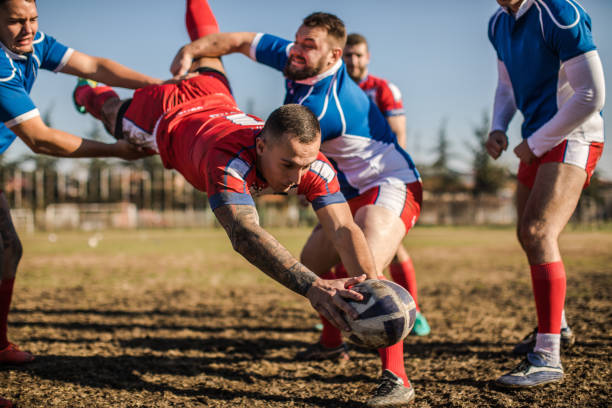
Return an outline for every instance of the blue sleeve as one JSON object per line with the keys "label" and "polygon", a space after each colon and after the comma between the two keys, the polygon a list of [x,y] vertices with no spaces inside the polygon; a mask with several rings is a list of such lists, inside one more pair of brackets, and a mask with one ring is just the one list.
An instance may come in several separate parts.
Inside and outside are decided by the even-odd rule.
{"label": "blue sleeve", "polygon": [[16,138],[16,135],[9,129],[3,124],[0,124],[0,154],[7,150],[8,148],[13,142]]}
{"label": "blue sleeve", "polygon": [[29,112],[35,111],[36,107],[27,92],[15,77],[9,81],[5,82],[0,82],[0,122],[4,123],[10,128],[14,123],[13,121],[17,118]]}
{"label": "blue sleeve", "polygon": [[566,2],[557,2],[548,0],[544,3],[549,8],[542,12],[544,16],[543,21],[545,28],[545,37],[548,44],[556,53],[562,62],[577,56],[596,49],[591,32],[591,21],[589,15],[578,5],[569,0]]}
{"label": "blue sleeve", "polygon": [[54,71],[61,69],[71,54],[68,54],[69,48],[59,42],[54,38],[48,35],[44,35],[40,44],[41,48],[40,49],[41,63],[40,67],[47,70]]}
{"label": "blue sleeve", "polygon": [[293,44],[292,42],[269,34],[265,34],[261,35],[258,35],[255,40],[257,43],[252,45],[255,47],[255,60],[260,63],[267,65],[280,71],[284,69],[288,56],[289,49]]}

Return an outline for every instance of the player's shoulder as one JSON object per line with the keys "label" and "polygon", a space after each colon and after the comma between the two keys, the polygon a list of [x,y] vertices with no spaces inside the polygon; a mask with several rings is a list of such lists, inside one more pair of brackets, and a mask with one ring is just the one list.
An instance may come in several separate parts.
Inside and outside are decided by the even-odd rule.
{"label": "player's shoulder", "polygon": [[319,152],[316,160],[312,163],[310,167],[310,171],[314,176],[322,179],[329,183],[336,177],[336,173],[333,167],[327,158],[323,153]]}
{"label": "player's shoulder", "polygon": [[578,24],[582,18],[588,17],[587,13],[579,3],[573,0],[534,0],[540,11],[542,18],[542,23],[547,24],[552,24],[553,28],[566,29],[572,28]]}
{"label": "player's shoulder", "polygon": [[19,58],[19,56],[6,49],[3,44],[0,50],[0,84],[8,82],[15,78],[16,73],[16,69],[14,63],[14,58]]}
{"label": "player's shoulder", "polygon": [[508,15],[507,11],[503,8],[502,7],[498,7],[497,9],[489,19],[488,26],[488,33],[489,37],[493,37],[500,18],[503,18]]}

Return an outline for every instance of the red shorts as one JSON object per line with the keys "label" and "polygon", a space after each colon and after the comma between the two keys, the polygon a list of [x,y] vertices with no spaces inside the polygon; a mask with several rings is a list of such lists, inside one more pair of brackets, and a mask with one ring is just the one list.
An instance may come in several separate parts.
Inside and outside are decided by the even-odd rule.
{"label": "red shorts", "polygon": [[587,176],[583,189],[589,185],[591,177],[602,154],[604,144],[596,142],[587,142],[576,140],[565,140],[548,152],[528,165],[522,162],[520,162],[517,178],[519,182],[531,189],[534,184],[538,169],[541,164],[553,162],[564,163],[575,165],[586,170]]}
{"label": "red shorts", "polygon": [[156,126],[164,114],[173,108],[188,102],[213,95],[223,96],[228,104],[235,104],[228,81],[223,73],[213,70],[204,70],[198,76],[172,84],[152,85],[136,90],[123,117],[117,119],[121,121],[123,138],[130,142],[159,152],[154,134]]}
{"label": "red shorts", "polygon": [[367,205],[378,205],[390,210],[401,218],[406,228],[406,233],[414,226],[420,214],[422,202],[422,183],[417,181],[403,186],[385,184],[369,189],[364,193],[348,201],[353,217],[358,209]]}

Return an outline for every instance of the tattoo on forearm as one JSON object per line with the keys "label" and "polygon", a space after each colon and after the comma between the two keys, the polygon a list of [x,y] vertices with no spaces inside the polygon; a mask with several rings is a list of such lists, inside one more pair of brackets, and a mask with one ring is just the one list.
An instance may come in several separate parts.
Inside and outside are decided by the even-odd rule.
{"label": "tattoo on forearm", "polygon": [[235,250],[245,257],[248,261],[260,269],[265,273],[288,288],[304,296],[317,277],[313,272],[297,261],[293,255],[286,249],[270,234],[258,225],[256,208],[246,205],[228,205],[217,208],[214,212],[219,221],[226,231]]}

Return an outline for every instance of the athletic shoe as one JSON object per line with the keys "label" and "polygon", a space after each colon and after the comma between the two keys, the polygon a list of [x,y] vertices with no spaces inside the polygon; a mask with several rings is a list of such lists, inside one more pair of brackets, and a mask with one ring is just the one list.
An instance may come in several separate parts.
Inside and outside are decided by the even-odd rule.
{"label": "athletic shoe", "polygon": [[343,342],[340,346],[333,348],[326,348],[319,342],[318,342],[311,345],[304,350],[297,353],[296,359],[300,361],[309,361],[332,360],[349,360],[348,349],[347,345]]}
{"label": "athletic shoe", "polygon": [[496,384],[500,386],[514,388],[529,388],[553,382],[561,381],[563,377],[563,369],[560,362],[558,366],[549,366],[541,357],[538,353],[528,353],[524,360],[513,370],[497,379]]}
{"label": "athletic shoe", "polygon": [[[533,331],[526,335],[513,349],[513,353],[517,355],[524,355],[528,353],[533,352],[536,342],[537,332],[537,326]],[[561,329],[560,336],[560,344],[562,349],[570,349],[575,342],[575,337],[570,327],[566,327]]]}
{"label": "athletic shoe", "polygon": [[34,360],[34,356],[27,352],[19,350],[18,346],[12,343],[9,343],[8,346],[1,350],[0,351],[0,364],[5,364],[18,365],[28,363]]}
{"label": "athletic shoe", "polygon": [[381,382],[375,390],[372,397],[367,401],[366,406],[372,408],[400,407],[411,402],[415,397],[415,393],[410,383],[405,385],[402,379],[389,370],[388,369],[383,371],[381,378]]}
{"label": "athletic shoe", "polygon": [[429,334],[431,330],[426,318],[422,313],[417,311],[416,316],[415,323],[410,333],[410,334],[420,336],[425,336]]}
{"label": "athletic shoe", "polygon": [[0,408],[12,408],[16,406],[10,401],[6,399],[0,397]]}
{"label": "athletic shoe", "polygon": [[76,100],[76,92],[79,87],[84,86],[96,87],[97,86],[97,82],[95,81],[79,77],[77,80],[77,84],[73,92],[73,102],[75,107],[78,112],[82,114],[86,114],[87,112],[85,106],[78,104]]}

